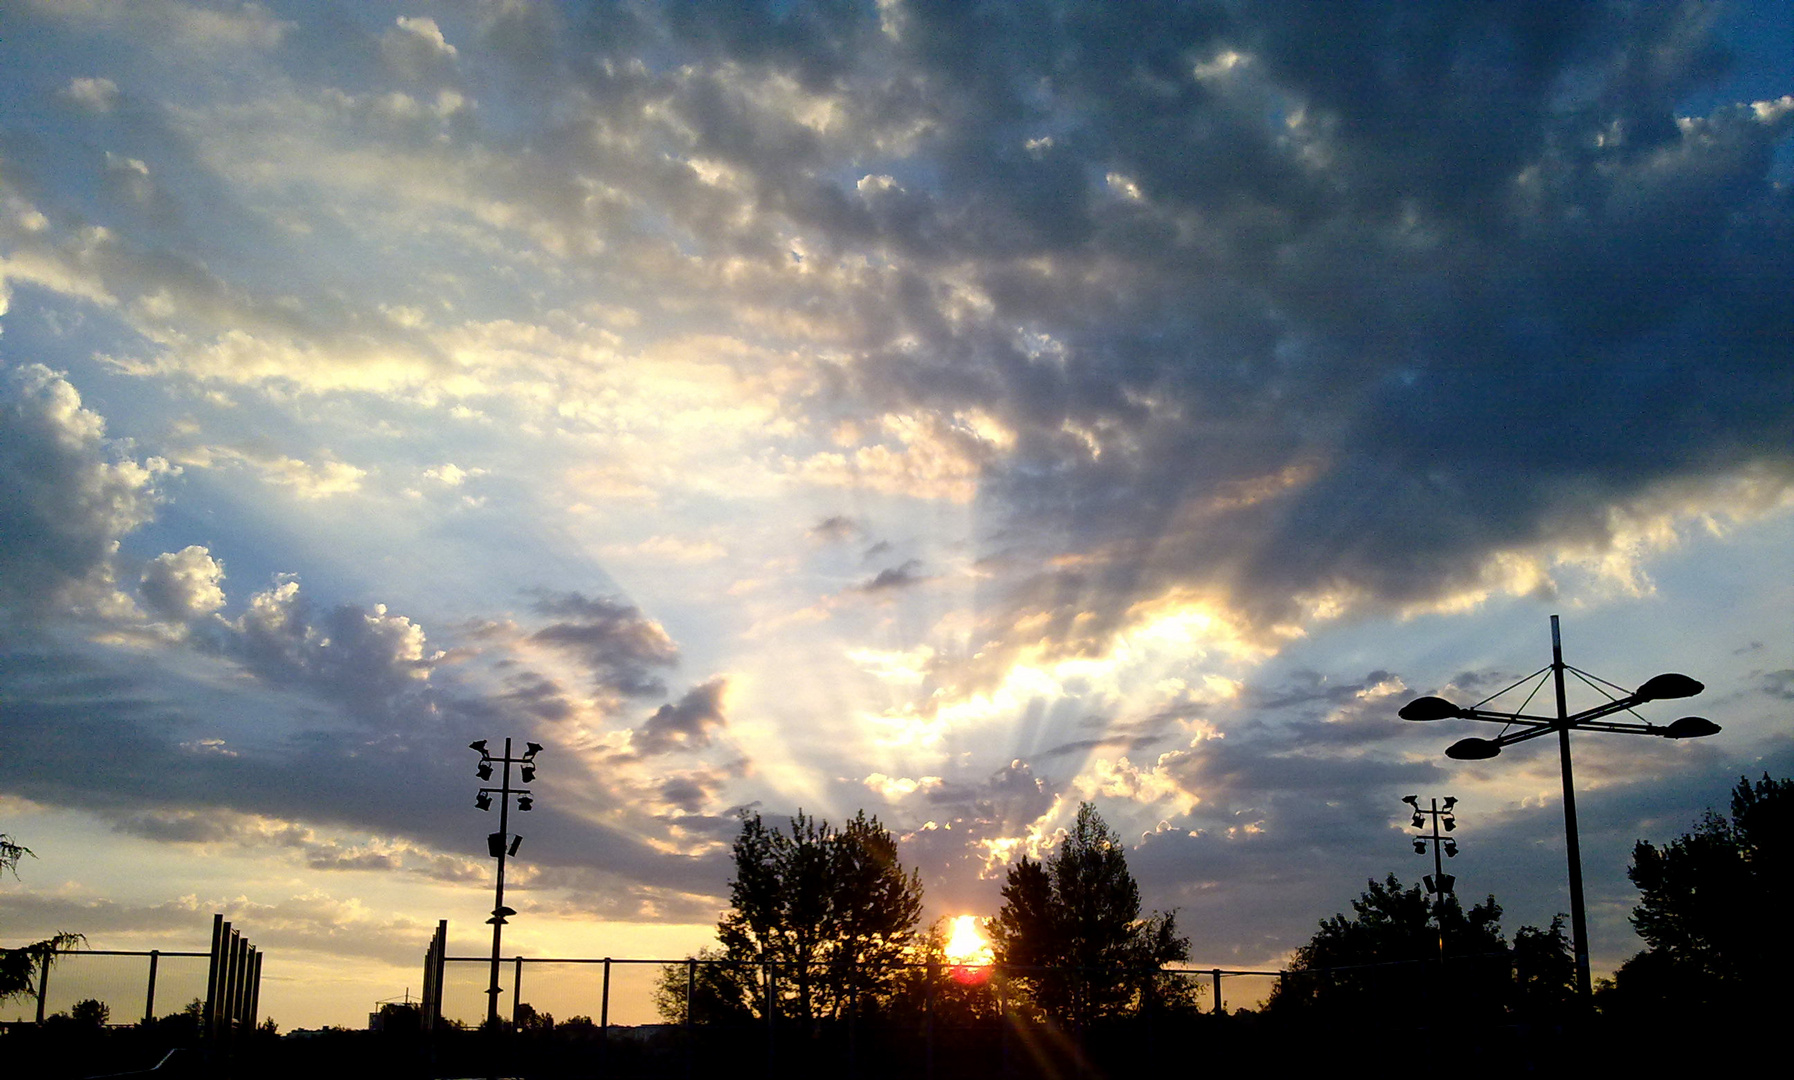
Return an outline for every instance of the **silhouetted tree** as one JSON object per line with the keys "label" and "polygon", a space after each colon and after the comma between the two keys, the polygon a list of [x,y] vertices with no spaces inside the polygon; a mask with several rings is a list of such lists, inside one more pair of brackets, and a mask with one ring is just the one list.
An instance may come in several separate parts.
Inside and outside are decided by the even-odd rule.
{"label": "silhouetted tree", "polygon": [[34,992],[36,974],[46,962],[53,965],[60,954],[84,944],[87,939],[79,933],[62,932],[47,939],[15,948],[0,950],[0,1001]]}
{"label": "silhouetted tree", "polygon": [[1794,827],[1794,781],[1764,777],[1755,784],[1742,777],[1732,793],[1730,819],[1709,810],[1698,827],[1660,849],[1646,840],[1637,842],[1629,875],[1642,894],[1630,920],[1649,948],[1621,966],[1603,1004],[1648,1012],[1654,1005],[1681,1010],[1689,1007],[1738,1008],[1783,985],[1783,971],[1794,957],[1779,908],[1785,902]]}
{"label": "silhouetted tree", "polygon": [[28,856],[34,857],[34,853],[29,848],[17,843],[11,835],[0,833],[0,874],[11,872],[17,878],[17,867],[21,859]]}
{"label": "silhouetted tree", "polygon": [[70,1016],[76,1025],[94,1029],[102,1028],[109,1021],[110,1015],[109,1006],[97,999],[88,998],[77,1002],[71,1009]]}
{"label": "silhouetted tree", "polygon": [[[860,812],[840,830],[800,812],[791,820],[788,832],[767,826],[759,814],[745,815],[733,851],[736,874],[730,885],[731,906],[719,922],[718,935],[727,964],[700,965],[703,988],[692,1004],[723,1017],[744,1010],[763,1017],[767,1004],[766,977],[771,976],[776,1011],[809,1022],[838,1016],[857,998],[887,995],[894,981],[893,965],[906,959],[921,914],[920,874],[901,867],[895,838],[874,818]],[[668,1020],[684,1019],[683,965],[671,965],[662,975],[663,993],[656,998]]]}
{"label": "silhouetted tree", "polygon": [[1454,895],[1439,903],[1430,902],[1419,886],[1404,888],[1392,873],[1381,883],[1371,880],[1366,891],[1352,903],[1354,917],[1338,914],[1321,922],[1315,937],[1298,949],[1289,971],[1272,993],[1266,1009],[1278,1013],[1322,1013],[1341,1019],[1362,1019],[1373,1014],[1388,1015],[1391,1002],[1417,1002],[1448,993],[1456,1014],[1487,1019],[1499,1014],[1506,1000],[1509,981],[1508,950],[1499,926],[1501,908],[1492,895],[1465,913]]}
{"label": "silhouetted tree", "polygon": [[720,950],[707,948],[699,951],[695,968],[685,963],[668,963],[660,968],[652,994],[658,1015],[668,1023],[682,1023],[686,1020],[688,986],[691,992],[690,1017],[693,1023],[710,1024],[750,1020],[756,1013],[750,1001],[758,987],[751,966],[728,960]]}
{"label": "silhouetted tree", "polygon": [[1524,925],[1515,935],[1512,948],[1513,980],[1512,1008],[1516,1015],[1525,1019],[1541,1021],[1560,1020],[1570,1015],[1576,1004],[1576,971],[1572,945],[1564,928],[1565,915],[1556,914],[1546,930]]}
{"label": "silhouetted tree", "polygon": [[1186,994],[1184,981],[1161,974],[1163,965],[1188,958],[1188,941],[1177,933],[1174,912],[1140,917],[1139,887],[1126,866],[1125,848],[1090,803],[1081,804],[1074,826],[1042,865],[1026,857],[1009,869],[1003,892],[1004,904],[989,928],[996,961],[1016,970],[1017,978],[1038,1006],[1056,1018],[1082,1024],[1148,1003],[1163,1003]]}

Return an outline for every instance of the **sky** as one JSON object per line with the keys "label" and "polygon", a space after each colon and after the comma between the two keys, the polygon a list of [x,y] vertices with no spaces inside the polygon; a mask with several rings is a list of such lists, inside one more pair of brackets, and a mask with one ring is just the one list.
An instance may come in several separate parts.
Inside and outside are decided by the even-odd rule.
{"label": "sky", "polygon": [[[1550,615],[1561,615],[1567,662],[1628,689],[1665,670],[1705,681],[1704,697],[1639,709],[1654,724],[1694,712],[1724,728],[1704,741],[1578,735],[1575,760],[1596,974],[1643,947],[1627,925],[1631,845],[1685,832],[1743,776],[1794,774],[1794,585],[1794,10],[1785,4],[804,2],[596,5],[16,0],[0,16],[0,827],[36,852],[0,888],[0,944],[78,930],[97,948],[201,948],[219,911],[267,953],[262,1009],[285,1027],[360,1022],[375,1000],[413,991],[435,921],[450,919],[452,953],[482,953],[492,886],[470,740],[535,740],[545,747],[509,880],[506,955],[679,957],[705,945],[725,904],[739,814],[878,815],[923,877],[929,917],[995,914],[1005,866],[1048,849],[1087,799],[1124,838],[1148,908],[1175,909],[1199,966],[1275,967],[1375,877],[1420,878],[1401,796],[1458,797],[1459,893],[1498,896],[1508,932],[1567,910],[1561,789],[1549,739],[1466,764],[1442,751],[1483,724],[1400,722],[1396,709],[1421,693],[1475,701],[1550,663]],[[1573,679],[1572,709],[1602,700]]]}

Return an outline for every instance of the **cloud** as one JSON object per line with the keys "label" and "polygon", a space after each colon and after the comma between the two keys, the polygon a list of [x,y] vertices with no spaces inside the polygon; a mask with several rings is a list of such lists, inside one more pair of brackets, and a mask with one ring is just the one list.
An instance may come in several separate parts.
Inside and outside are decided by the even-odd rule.
{"label": "cloud", "polygon": [[160,457],[140,461],[129,455],[129,445],[107,441],[105,420],[82,405],[80,395],[65,377],[41,365],[29,364],[0,372],[0,491],[0,536],[0,602],[30,610],[42,610],[111,593],[112,562],[120,538],[153,519],[158,498],[157,481],[177,471]]}
{"label": "cloud", "polygon": [[678,661],[678,649],[664,629],[634,606],[615,599],[589,598],[577,592],[559,593],[541,592],[532,607],[537,614],[559,619],[529,634],[530,641],[552,646],[577,658],[590,672],[599,688],[628,696],[643,696],[666,692],[657,670],[671,667]]}
{"label": "cloud", "polygon": [[367,609],[344,603],[319,614],[301,593],[298,580],[286,577],[251,597],[243,614],[230,627],[234,632],[223,648],[270,684],[306,687],[343,702],[371,705],[420,686],[443,654],[427,652],[424,630],[405,616],[390,614],[383,603]]}
{"label": "cloud", "polygon": [[215,612],[224,606],[226,598],[221,586],[224,575],[224,566],[215,560],[206,547],[191,545],[178,552],[165,553],[154,557],[142,572],[139,593],[150,613],[171,623],[184,624]]}
{"label": "cloud", "polygon": [[928,577],[918,574],[921,565],[920,561],[911,559],[898,566],[885,568],[871,578],[856,587],[858,591],[870,594],[875,594],[905,589],[929,580]]}
{"label": "cloud", "polygon": [[675,704],[663,705],[635,731],[630,746],[641,755],[660,755],[676,750],[700,750],[710,744],[713,732],[726,726],[728,679],[718,677],[692,688]]}
{"label": "cloud", "polygon": [[120,95],[118,85],[110,79],[102,77],[78,77],[71,80],[62,92],[64,97],[82,108],[98,113],[109,113],[116,107]]}

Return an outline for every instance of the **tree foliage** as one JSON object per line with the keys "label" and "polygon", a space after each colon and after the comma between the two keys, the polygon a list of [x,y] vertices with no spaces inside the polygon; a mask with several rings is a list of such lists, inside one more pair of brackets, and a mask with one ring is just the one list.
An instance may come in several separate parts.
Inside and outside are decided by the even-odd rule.
{"label": "tree foliage", "polygon": [[[894,986],[895,966],[906,959],[920,918],[922,889],[919,874],[900,865],[895,838],[874,818],[861,812],[840,829],[799,812],[785,831],[769,825],[757,813],[745,816],[733,849],[736,875],[730,886],[731,906],[717,926],[723,962],[699,964],[699,986],[693,996],[694,1020],[764,1015],[769,1003],[780,1014],[809,1022],[838,1017],[853,1003],[879,1002]],[[682,1020],[686,1011],[684,965],[673,965],[662,974],[657,1001],[668,1020]]]}
{"label": "tree foliage", "polygon": [[21,859],[27,857],[35,857],[31,849],[16,842],[11,835],[0,833],[0,876],[9,871],[17,878],[17,868]]}
{"label": "tree foliage", "polygon": [[1177,933],[1174,912],[1141,917],[1139,889],[1126,864],[1124,846],[1090,803],[1083,803],[1071,830],[1042,864],[1025,857],[1009,869],[1002,895],[1005,903],[988,928],[996,961],[1013,971],[1036,1005],[1055,1018],[1080,1024],[1147,1005],[1163,1005],[1187,996],[1182,980],[1161,973],[1163,965],[1188,958],[1188,940]]}
{"label": "tree foliage", "polygon": [[1626,962],[1617,973],[1608,1003],[1648,1010],[1652,1005],[1738,1007],[1780,985],[1777,975],[1793,957],[1777,906],[1785,897],[1794,826],[1794,781],[1764,777],[1754,784],[1742,777],[1732,793],[1730,818],[1709,811],[1695,829],[1661,848],[1643,839],[1636,844],[1629,876],[1642,894],[1630,920],[1649,948]]}
{"label": "tree foliage", "polygon": [[1573,981],[1573,962],[1559,916],[1547,931],[1524,927],[1516,939],[1523,944],[1526,994],[1516,992],[1512,971],[1520,957],[1511,954],[1500,927],[1501,908],[1492,895],[1465,911],[1454,896],[1431,902],[1418,885],[1405,889],[1392,873],[1381,883],[1371,879],[1365,892],[1352,903],[1353,915],[1338,914],[1322,921],[1312,940],[1297,949],[1290,971],[1273,992],[1267,1008],[1278,1013],[1323,1013],[1346,1021],[1387,1013],[1391,1001],[1416,1001],[1448,995],[1456,1016],[1491,1020],[1515,1008],[1542,1009],[1566,999]]}
{"label": "tree foliage", "polygon": [[45,963],[53,964],[60,954],[86,943],[85,936],[78,933],[62,932],[43,940],[15,948],[0,949],[0,1002],[32,993],[35,985],[34,979]]}

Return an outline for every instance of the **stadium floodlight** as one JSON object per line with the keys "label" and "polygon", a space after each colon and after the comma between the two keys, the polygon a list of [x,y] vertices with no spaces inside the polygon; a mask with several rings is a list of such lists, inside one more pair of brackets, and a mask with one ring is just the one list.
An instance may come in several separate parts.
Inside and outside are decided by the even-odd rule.
{"label": "stadium floodlight", "polygon": [[488,835],[488,854],[497,860],[493,917],[486,921],[494,927],[489,972],[487,1026],[495,1031],[499,1025],[498,1000],[502,990],[500,984],[500,957],[502,945],[502,929],[508,917],[517,913],[504,905],[505,872],[507,859],[517,854],[523,837],[508,831],[508,815],[514,798],[520,811],[530,811],[533,806],[533,796],[528,788],[512,787],[512,765],[518,765],[523,783],[533,782],[536,770],[535,760],[543,745],[532,742],[526,744],[526,752],[520,758],[512,755],[512,739],[506,738],[502,755],[495,756],[488,750],[488,740],[478,740],[469,744],[469,748],[480,753],[481,757],[476,772],[481,780],[491,780],[495,763],[502,768],[499,788],[480,788],[474,801],[480,810],[489,810],[495,794],[498,798],[500,814],[497,831]]}

